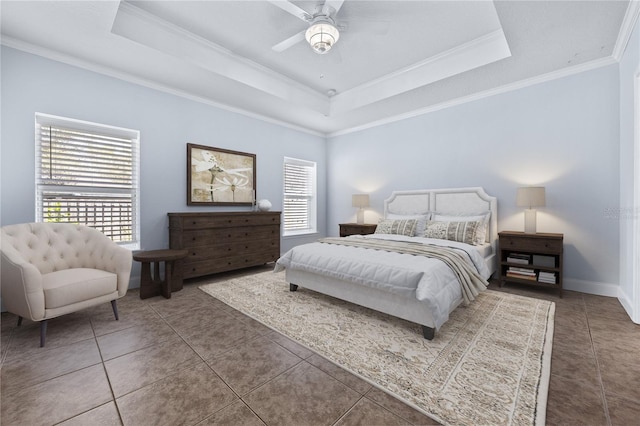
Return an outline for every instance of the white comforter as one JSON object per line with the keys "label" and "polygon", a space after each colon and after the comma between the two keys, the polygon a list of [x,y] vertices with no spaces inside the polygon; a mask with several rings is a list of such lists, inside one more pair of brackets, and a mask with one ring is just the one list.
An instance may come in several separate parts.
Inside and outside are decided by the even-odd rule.
{"label": "white comforter", "polygon": [[[437,328],[447,320],[450,306],[457,304],[462,297],[460,284],[451,269],[441,261],[436,259],[390,252],[315,242],[295,247],[287,252],[277,261],[275,270],[279,271],[286,268],[319,274],[384,290],[411,298],[415,298],[423,302],[431,309]],[[390,240],[420,242],[462,250],[468,254],[469,264],[475,266],[481,276],[487,280],[490,273],[483,258],[474,247],[466,244],[443,240],[380,234],[353,236],[347,238],[377,238]]]}

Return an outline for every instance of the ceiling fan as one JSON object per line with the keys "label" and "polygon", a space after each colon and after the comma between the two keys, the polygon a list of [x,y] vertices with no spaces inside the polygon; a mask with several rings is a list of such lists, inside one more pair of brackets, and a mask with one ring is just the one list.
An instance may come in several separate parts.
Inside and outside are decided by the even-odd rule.
{"label": "ceiling fan", "polygon": [[319,54],[324,54],[328,52],[338,40],[340,35],[338,27],[335,21],[336,16],[343,4],[345,0],[330,0],[320,1],[316,6],[315,11],[312,15],[289,1],[281,0],[270,0],[270,2],[285,11],[309,24],[309,28],[292,36],[273,46],[272,49],[277,52],[281,52],[306,39],[314,51]]}

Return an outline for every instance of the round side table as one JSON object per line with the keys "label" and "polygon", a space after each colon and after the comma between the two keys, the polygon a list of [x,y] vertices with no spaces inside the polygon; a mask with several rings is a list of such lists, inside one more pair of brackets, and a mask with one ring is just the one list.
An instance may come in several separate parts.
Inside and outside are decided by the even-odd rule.
{"label": "round side table", "polygon": [[[182,289],[183,285],[181,260],[189,254],[187,250],[162,249],[158,250],[142,251],[133,254],[133,259],[142,263],[141,264],[140,298],[144,299],[161,294],[166,298],[171,298],[172,291],[178,291]],[[160,263],[164,261],[164,279],[161,278],[160,271]],[[154,272],[152,277],[151,270],[152,263]]]}

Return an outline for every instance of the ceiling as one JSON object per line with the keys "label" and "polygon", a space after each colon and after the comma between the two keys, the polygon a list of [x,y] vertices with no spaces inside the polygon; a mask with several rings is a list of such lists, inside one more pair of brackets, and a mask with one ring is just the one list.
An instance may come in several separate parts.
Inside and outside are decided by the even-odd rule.
{"label": "ceiling", "polygon": [[[16,48],[310,132],[326,135],[338,134],[421,113],[512,88],[618,61],[629,37],[639,10],[637,2],[610,1],[379,1],[345,0],[336,16],[341,38],[326,55],[315,54],[304,40],[279,53],[271,47],[309,27],[307,23],[270,1],[1,1],[2,44]],[[292,1],[298,7],[313,15],[318,1]]]}

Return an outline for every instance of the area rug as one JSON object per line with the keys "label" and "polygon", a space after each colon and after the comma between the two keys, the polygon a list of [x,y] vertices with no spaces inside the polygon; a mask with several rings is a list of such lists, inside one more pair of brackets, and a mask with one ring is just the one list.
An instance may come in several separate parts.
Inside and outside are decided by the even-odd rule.
{"label": "area rug", "polygon": [[299,287],[297,292],[290,292],[283,273],[264,272],[257,274],[204,285],[199,287],[205,292],[271,328],[289,337],[331,361],[442,423],[450,425],[544,425],[549,380],[555,304],[552,302],[486,290],[470,306],[457,308],[432,341],[425,340],[418,325]]}

